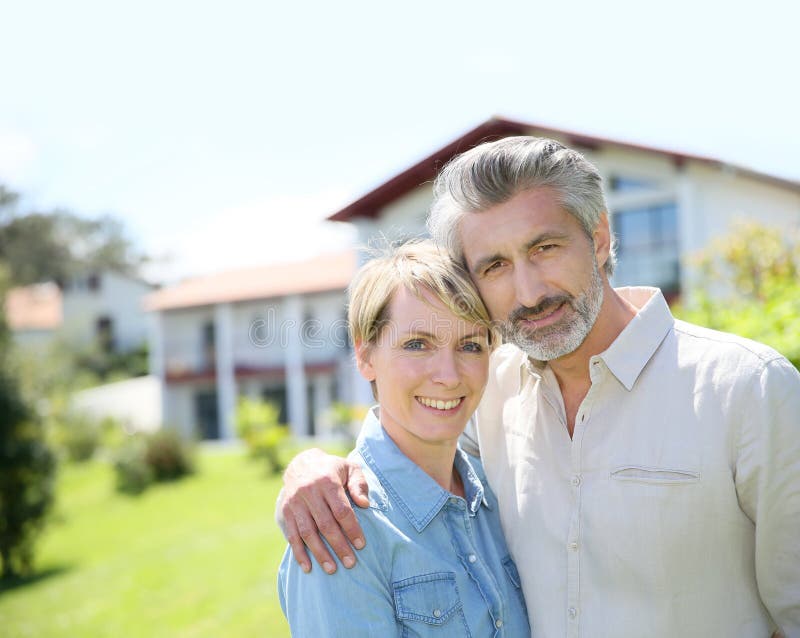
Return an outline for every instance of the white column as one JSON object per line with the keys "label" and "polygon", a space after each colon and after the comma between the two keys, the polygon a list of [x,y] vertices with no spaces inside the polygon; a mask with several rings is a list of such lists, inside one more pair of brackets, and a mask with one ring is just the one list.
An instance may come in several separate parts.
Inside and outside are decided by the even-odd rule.
{"label": "white column", "polygon": [[220,427],[220,438],[226,440],[236,438],[234,420],[236,405],[236,394],[235,367],[233,351],[233,322],[232,309],[229,303],[215,305],[215,342],[216,376],[218,415]]}
{"label": "white column", "polygon": [[296,295],[285,298],[285,307],[284,318],[286,329],[286,343],[284,363],[286,374],[287,416],[292,433],[298,436],[303,436],[309,434],[309,422],[307,410],[307,387],[303,357],[303,346],[301,335],[303,316],[303,300],[301,296]]}
{"label": "white column", "polygon": [[166,351],[164,339],[163,314],[157,311],[147,314],[148,343],[148,363],[149,373],[157,379],[160,386],[160,394],[159,417],[161,425],[173,421],[169,418],[167,401],[168,387],[166,377]]}
{"label": "white column", "polygon": [[696,279],[696,275],[689,265],[687,259],[706,243],[706,230],[704,220],[704,216],[700,214],[696,204],[694,190],[691,179],[688,173],[689,167],[683,166],[678,173],[676,183],[676,195],[679,249],[679,253],[681,261],[681,293],[685,298],[692,290]]}
{"label": "white column", "polygon": [[327,375],[318,375],[313,379],[314,391],[314,404],[313,408],[316,415],[315,421],[317,434],[326,435],[330,434],[330,426],[329,419],[326,418],[326,414],[330,407],[333,401],[331,391],[331,378]]}

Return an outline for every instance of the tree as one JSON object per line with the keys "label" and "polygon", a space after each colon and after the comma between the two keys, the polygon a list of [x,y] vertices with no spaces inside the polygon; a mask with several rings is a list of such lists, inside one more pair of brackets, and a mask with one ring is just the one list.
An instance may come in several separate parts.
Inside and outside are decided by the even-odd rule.
{"label": "tree", "polygon": [[25,285],[49,280],[62,282],[74,275],[89,270],[102,270],[109,269],[128,274],[135,274],[147,259],[135,250],[132,243],[125,234],[124,227],[118,219],[108,215],[93,219],[83,218],[65,210],[17,212],[18,195],[0,185],[0,261],[7,264],[12,285]]}
{"label": "tree", "polygon": [[[47,446],[41,421],[23,398],[12,370],[9,355],[9,336],[0,304],[0,577],[5,578],[28,573],[32,569],[33,543],[53,502],[53,486],[55,471],[55,456]],[[0,300],[5,292],[7,276],[0,267]]]}
{"label": "tree", "polygon": [[800,236],[754,222],[739,221],[729,234],[716,240],[692,260],[698,274],[697,286],[690,292],[688,305],[676,309],[676,315],[691,322],[747,337],[768,344],[780,352],[800,370]]}

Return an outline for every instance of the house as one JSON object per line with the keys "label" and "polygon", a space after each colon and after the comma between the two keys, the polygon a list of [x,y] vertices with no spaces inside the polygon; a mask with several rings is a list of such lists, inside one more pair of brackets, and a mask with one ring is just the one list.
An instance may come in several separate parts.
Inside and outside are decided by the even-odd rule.
{"label": "house", "polygon": [[341,254],[324,255],[308,260],[197,277],[148,295],[145,304],[151,319],[150,371],[162,381],[162,421],[187,436],[208,439],[235,439],[234,415],[238,396],[267,399],[279,406],[281,422],[288,423],[294,435],[307,436],[326,433],[329,426],[324,417],[334,402],[358,403],[366,400],[369,385],[356,379],[345,319],[345,290],[356,269],[356,255],[352,251]]}
{"label": "house", "polygon": [[112,271],[82,273],[59,284],[50,282],[15,288],[8,291],[5,304],[9,326],[17,342],[23,346],[47,347],[58,340],[71,349],[82,350],[98,347],[109,352],[128,352],[144,345],[147,340],[147,321],[141,302],[143,296],[153,290],[152,285],[137,278]]}
{"label": "house", "polygon": [[63,306],[61,289],[54,283],[49,282],[14,288],[7,291],[4,307],[7,322],[16,342],[21,346],[27,348],[42,348],[51,343],[57,330],[61,327],[63,319]]}
{"label": "house", "polygon": [[692,272],[681,265],[683,258],[706,246],[710,240],[727,232],[732,222],[738,218],[752,219],[788,230],[800,228],[800,183],[763,174],[714,159],[654,148],[501,118],[492,118],[383,183],[333,215],[328,219],[355,223],[361,244],[380,233],[392,239],[425,234],[425,220],[432,198],[432,181],[442,165],[454,156],[482,142],[515,135],[530,135],[555,139],[583,154],[598,167],[604,179],[612,229],[618,241],[618,265],[612,283],[617,286],[643,284],[660,286],[670,298],[691,287]]}

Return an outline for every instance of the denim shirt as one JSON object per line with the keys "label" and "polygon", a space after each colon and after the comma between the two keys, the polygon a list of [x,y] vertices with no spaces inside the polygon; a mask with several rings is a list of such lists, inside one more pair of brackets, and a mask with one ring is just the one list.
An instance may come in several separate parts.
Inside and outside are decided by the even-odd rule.
{"label": "denim shirt", "polygon": [[350,570],[341,567],[330,576],[315,562],[309,574],[303,573],[287,547],[278,575],[280,603],[295,637],[460,637],[521,637],[531,635],[519,578],[502,534],[495,497],[488,487],[480,462],[458,449],[454,464],[463,481],[466,499],[447,492],[401,452],[383,429],[373,409],[367,416],[351,458],[361,463],[369,485],[370,508],[354,508],[366,539],[366,547],[357,553],[358,563]]}

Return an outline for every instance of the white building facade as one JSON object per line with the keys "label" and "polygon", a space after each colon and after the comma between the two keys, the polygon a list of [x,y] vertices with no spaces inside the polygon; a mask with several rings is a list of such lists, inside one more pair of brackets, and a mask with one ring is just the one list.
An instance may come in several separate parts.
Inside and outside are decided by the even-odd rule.
{"label": "white building facade", "polygon": [[323,256],[307,261],[215,275],[190,281],[152,294],[145,302],[150,313],[150,370],[162,383],[162,413],[165,426],[178,429],[184,436],[203,439],[235,439],[235,412],[238,396],[269,400],[280,409],[280,419],[297,436],[326,435],[331,430],[328,414],[334,401],[350,404],[366,401],[364,388],[370,387],[357,376],[347,333],[345,313],[345,291],[357,266],[354,252],[343,255]]}

